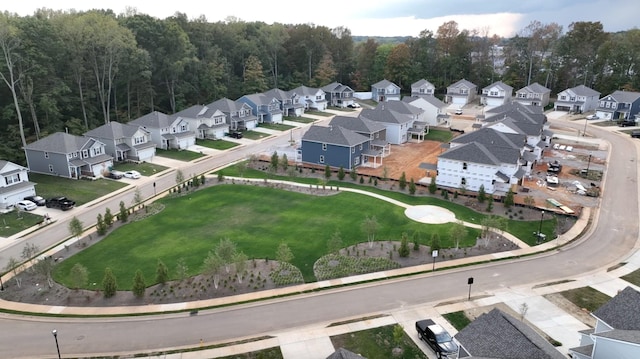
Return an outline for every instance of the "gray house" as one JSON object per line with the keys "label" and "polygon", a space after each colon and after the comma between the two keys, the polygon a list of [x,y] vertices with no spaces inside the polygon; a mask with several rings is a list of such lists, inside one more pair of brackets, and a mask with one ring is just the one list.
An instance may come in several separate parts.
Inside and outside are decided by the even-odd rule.
{"label": "gray house", "polygon": [[113,121],[99,127],[84,133],[85,137],[93,138],[105,144],[106,153],[112,156],[115,161],[131,161],[140,162],[152,160],[155,155],[155,150],[156,146],[151,140],[151,133],[138,125],[124,124]]}
{"label": "gray house", "polygon": [[640,292],[630,287],[627,287],[591,314],[596,318],[596,328],[580,332],[581,340],[579,347],[569,349],[570,356],[576,359],[607,359],[611,358],[622,359],[635,359],[640,358],[640,310]]}
{"label": "gray house", "polygon": [[476,100],[478,95],[477,85],[476,85],[465,79],[461,79],[447,87],[447,92],[445,98],[445,103],[448,103],[457,105],[462,106],[472,102]]}
{"label": "gray house", "polygon": [[411,85],[411,96],[434,96],[435,94],[435,86],[431,83],[424,79],[422,79],[417,81]]}
{"label": "gray house", "polygon": [[326,99],[329,106],[340,107],[345,108],[354,103],[354,91],[348,86],[335,82],[321,88],[325,93]]}
{"label": "gray house", "polygon": [[481,315],[455,335],[455,339],[460,343],[460,351],[459,358],[481,358],[504,359],[561,359],[566,358],[543,337],[530,327],[521,321],[498,309],[494,309],[489,312]]}
{"label": "gray house", "polygon": [[19,165],[8,161],[0,160],[0,210],[8,209],[17,202],[23,200],[25,197],[35,195],[35,183],[29,181],[28,174],[28,168]]}
{"label": "gray house", "polygon": [[327,107],[326,95],[323,89],[317,88],[313,88],[305,86],[300,86],[292,90],[294,92],[298,95],[300,99],[300,103],[304,106],[305,109],[313,109],[319,111],[325,111]]}
{"label": "gray house", "polygon": [[251,130],[257,126],[258,120],[256,116],[249,105],[243,102],[231,100],[227,98],[222,98],[205,106],[213,110],[219,110],[225,114],[227,122],[229,125],[231,131]]}
{"label": "gray house", "polygon": [[526,105],[536,106],[544,108],[549,104],[551,90],[543,86],[536,82],[517,90],[514,100],[515,101],[521,104]]}
{"label": "gray house", "polygon": [[279,100],[272,96],[268,96],[264,93],[255,93],[257,94],[245,95],[237,100],[250,106],[254,114],[256,114],[259,123],[282,123],[282,116],[283,112],[281,109],[281,104]]}
{"label": "gray house", "polygon": [[599,118],[611,120],[635,120],[636,116],[640,113],[640,92],[622,91],[614,91],[614,92],[600,99],[596,110],[596,114]]}
{"label": "gray house", "polygon": [[583,85],[580,85],[575,87],[564,90],[557,94],[557,99],[554,105],[554,111],[564,111],[582,113],[595,110],[598,105],[598,100],[601,93]]}
{"label": "gray house", "polygon": [[300,96],[294,91],[285,91],[275,88],[277,89],[271,89],[263,94],[268,97],[274,98],[279,101],[280,105],[280,109],[284,116],[299,117],[303,115],[305,106],[300,102]]}
{"label": "gray house", "polygon": [[383,80],[371,85],[372,99],[377,102],[395,101],[399,101],[401,97],[400,90],[401,90],[399,86],[388,80],[385,79]]}
{"label": "gray house", "polygon": [[157,147],[164,150],[171,149],[185,149],[191,146],[195,145],[195,133],[189,130],[189,125],[187,121],[175,115],[169,115],[156,111],[152,112],[134,120],[128,123],[141,126],[151,134],[151,139]]}
{"label": "gray house", "polygon": [[101,177],[110,170],[113,165],[113,157],[106,153],[105,144],[93,138],[72,135],[66,133],[58,132],[30,144],[24,148],[29,169],[32,172],[77,179],[84,177]]}
{"label": "gray house", "polygon": [[382,163],[382,159],[390,154],[391,150],[390,143],[386,141],[386,127],[379,123],[360,117],[356,118],[343,116],[335,116],[330,123],[331,126],[342,127],[362,135],[369,137],[370,141],[370,151],[367,152],[368,160],[362,165],[373,167],[379,167]]}
{"label": "gray house", "polygon": [[229,131],[229,125],[226,119],[226,115],[217,109],[213,109],[203,105],[195,105],[174,114],[179,118],[185,121],[189,124],[189,128],[195,131],[196,138],[201,139],[222,139]]}
{"label": "gray house", "polygon": [[345,128],[333,126],[327,127],[314,125],[303,135],[301,143],[302,162],[317,165],[348,169],[356,168],[369,160],[370,146],[370,138]]}

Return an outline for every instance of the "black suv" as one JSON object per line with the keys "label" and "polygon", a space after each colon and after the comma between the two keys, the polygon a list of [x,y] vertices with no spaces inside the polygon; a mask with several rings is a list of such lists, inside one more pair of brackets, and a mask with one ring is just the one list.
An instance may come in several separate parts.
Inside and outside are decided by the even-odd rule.
{"label": "black suv", "polygon": [[415,323],[419,338],[426,342],[434,351],[438,358],[457,358],[459,348],[447,331],[441,326],[437,324],[431,319],[425,319]]}
{"label": "black suv", "polygon": [[243,138],[243,136],[242,132],[236,131],[235,132],[229,133],[229,136],[233,138],[239,139]]}
{"label": "black suv", "polygon": [[619,121],[618,124],[621,127],[626,127],[637,126],[637,123],[633,120],[622,120],[624,121]]}
{"label": "black suv", "polygon": [[65,197],[55,197],[46,200],[46,207],[49,208],[58,208],[64,211],[74,208],[75,204],[75,202]]}

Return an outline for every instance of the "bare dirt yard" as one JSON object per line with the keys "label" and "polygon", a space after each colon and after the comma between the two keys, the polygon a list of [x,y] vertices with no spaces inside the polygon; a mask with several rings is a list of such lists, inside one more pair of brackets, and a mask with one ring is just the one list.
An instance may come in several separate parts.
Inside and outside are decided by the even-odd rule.
{"label": "bare dirt yard", "polygon": [[358,168],[358,173],[363,175],[384,178],[384,172],[387,171],[386,177],[392,179],[399,180],[404,171],[408,182],[412,177],[416,183],[423,177],[430,177],[426,170],[419,168],[421,163],[427,163],[435,165],[437,162],[437,157],[442,151],[441,146],[442,142],[432,141],[425,141],[423,142],[409,142],[404,144],[392,146],[390,155],[384,158],[381,166],[377,168],[362,167]]}

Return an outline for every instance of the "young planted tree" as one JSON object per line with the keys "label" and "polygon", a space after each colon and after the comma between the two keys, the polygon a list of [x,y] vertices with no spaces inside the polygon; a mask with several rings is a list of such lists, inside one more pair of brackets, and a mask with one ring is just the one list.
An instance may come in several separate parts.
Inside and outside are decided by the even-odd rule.
{"label": "young planted tree", "polygon": [[441,244],[440,237],[437,232],[436,234],[435,232],[431,235],[430,246],[431,251],[438,250],[442,249]]}
{"label": "young planted tree", "polygon": [[230,271],[230,266],[233,262],[233,257],[236,252],[236,246],[230,239],[226,238],[221,240],[215,249],[215,254],[222,260],[225,267],[225,270],[228,274]]}
{"label": "young planted tree", "polygon": [[139,188],[140,187],[136,187],[134,193],[134,195],[132,201],[132,202],[135,208],[136,207],[142,203],[143,199],[141,192]]}
{"label": "young planted tree", "polygon": [[140,298],[144,297],[146,289],[146,285],[144,276],[141,270],[138,269],[135,274],[134,279],[133,277],[132,291],[135,297]]}
{"label": "young planted tree", "polygon": [[487,202],[486,211],[488,212],[492,212],[493,208],[493,198],[494,197],[490,196],[487,198]]}
{"label": "young planted tree", "polygon": [[436,179],[435,176],[433,177],[431,177],[430,183],[428,187],[428,189],[429,193],[433,195],[434,194],[436,193],[437,189]]}
{"label": "young planted tree", "polygon": [[344,180],[345,176],[344,168],[342,166],[340,167],[339,168],[337,176],[340,181]]}
{"label": "young planted tree", "polygon": [[375,240],[375,236],[379,228],[379,223],[374,215],[370,217],[368,215],[361,223],[362,230],[366,233],[368,242],[369,244],[369,248],[372,248]]}
{"label": "young planted tree", "polygon": [[89,273],[86,267],[79,263],[77,263],[70,269],[70,277],[73,289],[77,290],[80,288],[85,287],[88,283]]}
{"label": "young planted tree", "polygon": [[103,290],[105,299],[112,297],[116,294],[117,288],[117,284],[116,279],[110,267],[106,267],[102,283]]}
{"label": "young planted tree", "polygon": [[332,175],[330,166],[327,164],[325,167],[324,173],[325,177],[327,180],[331,178],[331,174]]}
{"label": "young planted tree", "polygon": [[508,223],[506,218],[493,215],[491,215],[484,218],[481,222],[482,230],[482,236],[483,241],[482,245],[487,248],[489,244],[494,237],[494,234],[498,234],[498,235],[507,230]]}
{"label": "young planted tree", "polygon": [[330,237],[327,242],[327,245],[328,253],[332,254],[336,254],[339,255],[339,250],[343,248],[343,243],[340,231],[336,230]]}
{"label": "young planted tree", "polygon": [[[31,243],[26,243],[22,250],[21,257],[27,264],[30,265],[32,261],[33,259],[40,250],[39,247]],[[33,271],[33,267],[29,266],[28,271]]]}
{"label": "young planted tree", "polygon": [[179,258],[176,263],[176,275],[179,280],[180,281],[184,281],[187,277],[189,273],[189,269],[184,258]]}
{"label": "young planted tree", "polygon": [[180,186],[185,180],[185,177],[182,171],[178,169],[176,172],[176,173],[175,179],[176,185]]}
{"label": "young planted tree", "polygon": [[406,175],[404,171],[403,171],[399,180],[399,186],[400,190],[404,191],[406,189],[407,185]]}
{"label": "young planted tree", "polygon": [[156,282],[161,284],[165,284],[168,280],[169,278],[168,269],[166,265],[160,260],[158,260],[156,270]]}
{"label": "young planted tree", "polygon": [[351,170],[349,174],[351,179],[351,180],[355,182],[357,180],[358,176],[357,170],[355,168]]}
{"label": "young planted tree", "polygon": [[276,253],[276,260],[280,263],[281,267],[284,263],[289,263],[292,259],[293,261],[294,256],[290,248],[285,242],[281,242],[278,247]]}
{"label": "young planted tree", "polygon": [[102,235],[106,234],[107,228],[107,226],[104,221],[103,218],[102,214],[98,214],[97,217],[96,226],[96,230],[98,234],[98,235]]}
{"label": "young planted tree", "polygon": [[416,185],[413,178],[411,178],[409,184],[409,191],[410,195],[415,195],[416,191]]}
{"label": "young planted tree", "polygon": [[280,163],[281,161],[281,167],[284,172],[286,172],[289,167],[289,161],[287,155],[285,154],[287,153],[283,154]]}
{"label": "young planted tree", "polygon": [[484,200],[485,202],[487,196],[486,193],[484,185],[481,185],[479,189],[477,199],[479,203],[484,203]]}
{"label": "young planted tree", "polygon": [[33,266],[36,273],[38,275],[47,281],[49,288],[53,287],[54,283],[52,279],[51,274],[56,263],[50,258],[46,258],[37,261]]}
{"label": "young planted tree", "polygon": [[462,222],[458,220],[454,223],[452,225],[449,231],[449,235],[451,239],[455,245],[455,249],[458,250],[460,245],[460,241],[465,238],[468,234],[468,231]]}
{"label": "young planted tree", "polygon": [[504,204],[505,208],[509,208],[515,204],[514,198],[514,194],[510,188],[509,191],[505,194]]}
{"label": "young planted tree", "polygon": [[70,221],[68,225],[68,227],[70,234],[74,237],[78,238],[82,235],[83,231],[83,224],[75,215]]}
{"label": "young planted tree", "polygon": [[110,209],[108,208],[105,209],[104,222],[107,227],[111,227],[113,225],[113,221],[114,219]]}
{"label": "young planted tree", "polygon": [[219,278],[220,270],[224,264],[224,262],[214,251],[210,251],[205,259],[204,258],[202,272],[211,278],[213,282],[214,288],[217,289],[219,285]]}
{"label": "young planted tree", "polygon": [[124,202],[125,201],[120,201],[119,206],[119,218],[121,222],[126,223],[128,220],[128,216],[129,214]]}
{"label": "young planted tree", "polygon": [[233,261],[235,266],[237,282],[241,284],[247,267],[247,263],[248,257],[246,254],[241,251],[239,251],[235,253],[233,257]]}
{"label": "young planted tree", "polygon": [[279,164],[279,157],[276,151],[274,151],[271,157],[270,168],[273,172],[277,172]]}
{"label": "young planted tree", "polygon": [[529,195],[524,198],[524,204],[530,208],[533,208],[535,205],[535,200],[533,196]]}
{"label": "young planted tree", "polygon": [[14,280],[16,281],[16,285],[17,285],[19,289],[21,286],[21,279],[18,275],[22,266],[18,259],[14,257],[9,257],[9,258],[5,267],[5,271],[11,271],[13,275]]}
{"label": "young planted tree", "polygon": [[406,232],[403,232],[401,238],[401,243],[399,248],[398,251],[399,256],[405,258],[403,257],[408,257],[410,253],[408,235]]}

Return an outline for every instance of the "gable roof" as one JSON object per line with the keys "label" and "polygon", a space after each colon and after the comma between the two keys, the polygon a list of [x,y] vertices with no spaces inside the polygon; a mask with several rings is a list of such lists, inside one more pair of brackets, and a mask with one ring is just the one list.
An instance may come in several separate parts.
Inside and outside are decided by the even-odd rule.
{"label": "gable roof", "polygon": [[377,88],[383,88],[392,87],[399,88],[399,86],[392,82],[386,79],[384,79],[370,86]]}
{"label": "gable roof", "polygon": [[627,287],[614,297],[595,311],[594,310],[593,315],[615,329],[626,330],[640,330],[640,311],[638,311],[638,307],[640,307],[640,293],[631,287]]}
{"label": "gable roof", "polygon": [[[376,109],[363,109],[359,116],[373,121],[385,123],[402,124],[410,122],[413,120],[410,116],[406,114],[400,113],[391,109],[387,106],[382,106],[380,107],[376,107]],[[401,101],[391,101],[389,102],[385,102],[385,104],[399,102]]]}
{"label": "gable roof", "polygon": [[492,84],[483,88],[484,89],[489,89],[493,87],[497,87],[502,89],[507,92],[509,92],[513,90],[513,87],[510,86],[506,84],[501,81],[497,81]]}
{"label": "gable roof", "polygon": [[435,86],[428,81],[424,79],[421,79],[415,82],[411,85],[412,88],[417,87],[421,87],[429,85],[432,87],[434,87]]}
{"label": "gable roof", "polygon": [[129,122],[132,124],[143,126],[149,128],[163,128],[168,127],[174,122],[177,117],[174,115],[169,115],[162,113],[158,111],[154,111]]}
{"label": "gable roof", "polygon": [[292,91],[301,96],[315,96],[320,91],[325,91],[320,88],[318,88],[308,87],[303,85],[296,88],[292,90]]}
{"label": "gable roof", "polygon": [[327,126],[329,127],[312,125],[303,136],[302,140],[304,141],[325,143],[330,144],[347,147],[352,147],[363,143],[369,141],[370,138],[345,128],[337,126]]}
{"label": "gable roof", "polygon": [[130,138],[135,135],[135,133],[139,131],[143,131],[148,133],[149,132],[138,125],[124,124],[118,122],[112,121],[108,123],[89,131],[85,132],[84,136],[90,137],[94,137],[114,140],[122,138]]}
{"label": "gable roof", "polygon": [[205,106],[215,109],[218,109],[224,113],[228,113],[237,112],[244,106],[248,106],[247,104],[240,102],[231,100],[227,98],[222,98],[215,101]]}
{"label": "gable roof", "polygon": [[424,110],[411,104],[407,102],[401,101],[390,101],[386,102],[380,103],[376,106],[375,110],[382,110],[387,109],[403,114],[412,116],[417,115],[424,113]]}
{"label": "gable roof", "polygon": [[354,118],[355,117],[339,116],[335,116],[330,122],[330,126],[337,126],[341,127],[360,133],[375,133],[386,129],[386,127],[380,123],[372,121],[368,119],[360,117]]}
{"label": "gable roof", "polygon": [[477,87],[476,85],[465,79],[462,79],[448,86],[448,88],[455,87],[461,87],[463,86],[469,88],[473,88]]}
{"label": "gable roof", "polygon": [[264,92],[264,95],[268,97],[274,98],[280,101],[291,100],[294,94],[298,95],[293,91],[286,91],[276,88]]}
{"label": "gable roof", "polygon": [[444,108],[448,107],[448,105],[441,101],[441,100],[434,96],[406,96],[402,98],[402,101],[411,104],[416,101],[423,100],[429,103],[437,108]]}
{"label": "gable roof", "polygon": [[526,143],[526,137],[522,134],[513,134],[500,132],[490,127],[483,127],[478,130],[466,133],[451,140],[452,143],[464,143],[477,142],[482,144],[488,148],[499,147],[507,147],[513,149],[522,149]]}
{"label": "gable roof", "polygon": [[543,114],[544,112],[542,108],[538,106],[524,105],[518,102],[509,102],[493,108],[487,109],[485,112],[487,118],[488,118],[497,114],[502,114],[513,111],[519,111],[524,113],[535,114]]}
{"label": "gable roof", "polygon": [[482,314],[459,332],[455,337],[472,357],[480,357],[514,359],[560,359],[565,357],[546,340],[526,324],[496,308],[488,313]]}
{"label": "gable roof", "polygon": [[366,359],[365,357],[361,356],[343,348],[338,348],[335,352],[328,356],[326,359]]}
{"label": "gable roof", "polygon": [[263,105],[269,105],[275,97],[268,96],[264,93],[254,93],[256,94],[245,95],[241,97],[244,98],[248,100],[254,104],[258,106]]}
{"label": "gable roof", "polygon": [[536,82],[534,83],[517,90],[517,92],[540,93],[550,93],[551,90],[543,86]]}
{"label": "gable roof", "polygon": [[598,96],[600,95],[600,92],[594,90],[584,85],[580,85],[569,89],[564,91],[570,91],[579,96],[589,97]]}
{"label": "gable roof", "polygon": [[0,160],[0,173],[2,173],[6,174],[5,169],[10,166],[15,168],[11,168],[11,172],[13,172],[17,170],[27,170],[29,169],[25,167],[9,161],[4,160]]}
{"label": "gable roof", "polygon": [[348,91],[353,92],[353,90],[349,87],[345,85],[343,85],[337,82],[333,82],[333,83],[327,85],[321,88],[323,91],[331,93],[342,92]]}
{"label": "gable roof", "polygon": [[636,102],[640,97],[640,93],[638,92],[624,91],[617,90],[611,94],[604,97],[603,98],[610,96],[617,102],[622,103],[631,103]]}
{"label": "gable roof", "polygon": [[58,153],[62,153],[66,154],[78,151],[84,148],[90,147],[93,143],[100,142],[91,138],[73,135],[61,132],[57,132],[28,145],[24,148],[26,149],[47,152]]}
{"label": "gable roof", "polygon": [[440,155],[439,158],[474,163],[496,166],[503,164],[516,164],[520,157],[520,150],[518,149],[507,147],[490,147],[478,142],[470,142],[451,148]]}

